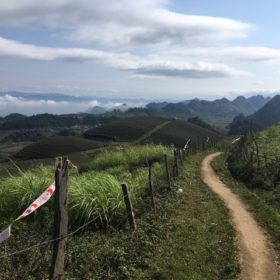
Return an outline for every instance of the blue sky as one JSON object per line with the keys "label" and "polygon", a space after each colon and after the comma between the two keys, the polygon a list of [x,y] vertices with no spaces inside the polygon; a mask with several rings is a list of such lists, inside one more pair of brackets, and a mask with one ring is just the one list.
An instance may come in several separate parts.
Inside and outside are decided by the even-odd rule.
{"label": "blue sky", "polygon": [[[280,1],[203,0],[188,1],[146,0],[137,1],[125,0],[51,0],[42,2],[37,0],[11,0],[0,2],[0,91],[14,90],[36,92],[58,92],[76,95],[87,95],[107,97],[158,99],[171,99],[178,100],[194,98],[212,99],[224,96],[232,98],[238,95],[248,95],[260,93],[271,95],[278,93],[280,88],[280,43],[277,29],[280,23],[279,15]],[[0,99],[0,105],[4,106],[4,101]]]}

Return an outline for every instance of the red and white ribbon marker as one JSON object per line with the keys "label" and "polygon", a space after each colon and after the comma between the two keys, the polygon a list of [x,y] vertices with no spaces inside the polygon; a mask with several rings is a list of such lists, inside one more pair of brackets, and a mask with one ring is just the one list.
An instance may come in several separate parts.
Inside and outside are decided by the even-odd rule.
{"label": "red and white ribbon marker", "polygon": [[233,144],[240,141],[241,140],[241,136],[237,138],[232,141],[232,145]]}
{"label": "red and white ribbon marker", "polygon": [[189,145],[191,141],[191,139],[188,139],[183,149],[185,150],[188,149]]}
{"label": "red and white ribbon marker", "polygon": [[23,214],[19,216],[16,220],[18,220],[24,218],[29,215],[40,207],[48,201],[51,197],[55,190],[55,182],[53,182],[52,185],[49,186],[46,191],[39,196],[23,213]]}
{"label": "red and white ribbon marker", "polygon": [[[54,182],[32,203],[15,221],[22,219],[29,215],[35,211],[49,200],[55,191],[55,182]],[[11,225],[9,225],[5,230],[0,233],[0,244],[11,236]]]}

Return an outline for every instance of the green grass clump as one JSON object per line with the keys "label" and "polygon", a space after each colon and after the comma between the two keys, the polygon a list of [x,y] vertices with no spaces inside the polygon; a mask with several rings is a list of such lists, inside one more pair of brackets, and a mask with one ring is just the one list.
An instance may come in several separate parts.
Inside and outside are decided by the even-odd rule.
{"label": "green grass clump", "polygon": [[[122,170],[122,172],[114,175],[107,172],[90,172],[84,173],[80,176],[72,174],[70,177],[69,190],[69,212],[72,222],[92,219],[97,218],[101,218],[106,220],[106,222],[110,222],[111,217],[123,215],[124,209],[123,196],[121,186],[121,182],[126,182],[130,189],[132,202],[136,205],[141,201],[147,190],[147,168],[138,168],[131,172]],[[51,177],[53,173],[50,168],[41,167],[27,172],[22,176],[8,178],[0,182],[0,214],[1,218],[7,220],[15,218],[41,194],[52,182]],[[47,203],[45,207],[48,207],[51,211],[53,208],[53,201]]]}
{"label": "green grass clump", "polygon": [[84,219],[88,220],[96,217],[105,218],[105,220],[109,221],[111,214],[119,214],[123,209],[123,199],[121,191],[120,183],[117,178],[107,173],[103,172],[98,173],[92,172],[87,172],[80,176],[74,176],[70,177],[70,181],[69,206],[74,219]]}
{"label": "green grass clump", "polygon": [[153,162],[163,160],[163,154],[171,154],[172,149],[161,145],[147,145],[149,146],[129,147],[125,148],[118,151],[110,151],[106,150],[97,155],[95,159],[91,163],[90,165],[92,169],[101,170],[112,167],[117,166],[134,167],[132,166],[146,165],[149,160]]}

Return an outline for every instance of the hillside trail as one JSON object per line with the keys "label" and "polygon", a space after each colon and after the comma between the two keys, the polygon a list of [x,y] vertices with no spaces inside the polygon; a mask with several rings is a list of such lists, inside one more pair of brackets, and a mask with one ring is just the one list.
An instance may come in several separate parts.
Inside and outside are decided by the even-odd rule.
{"label": "hillside trail", "polygon": [[233,224],[237,232],[237,242],[239,247],[239,251],[241,270],[241,280],[280,280],[280,274],[276,264],[274,252],[270,247],[265,233],[257,223],[251,213],[246,209],[246,205],[240,200],[240,198],[221,182],[215,173],[211,166],[211,161],[222,153],[213,153],[204,158],[201,164],[201,175],[202,179],[209,187],[215,193],[222,199],[229,210],[231,214]]}

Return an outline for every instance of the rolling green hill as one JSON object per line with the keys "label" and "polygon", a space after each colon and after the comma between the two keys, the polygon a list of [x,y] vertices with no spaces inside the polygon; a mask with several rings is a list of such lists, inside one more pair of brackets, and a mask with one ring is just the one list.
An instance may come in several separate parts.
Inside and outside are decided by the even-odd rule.
{"label": "rolling green hill", "polygon": [[17,153],[16,157],[23,159],[27,159],[46,158],[55,157],[68,154],[69,153],[83,151],[92,149],[97,148],[103,146],[100,142],[90,140],[72,136],[56,136],[54,137],[50,137],[38,142],[27,146]]}
{"label": "rolling green hill", "polygon": [[152,117],[132,117],[130,118],[122,119],[109,124],[103,125],[89,130],[85,132],[85,137],[92,139],[101,139],[105,140],[108,139],[120,141],[135,141],[141,137],[145,134],[154,129],[158,126],[170,120],[166,118]]}
{"label": "rolling green hill", "polygon": [[172,144],[176,146],[181,147],[185,144],[188,138],[191,138],[195,143],[198,138],[206,137],[208,136],[216,140],[221,138],[220,135],[212,131],[183,120],[174,120],[167,125],[162,128],[151,135],[147,140],[152,142],[156,144],[170,145]]}
{"label": "rolling green hill", "polygon": [[85,133],[87,137],[94,139],[101,139],[106,140],[108,139],[122,141],[130,141],[136,143],[151,143],[168,145],[183,146],[186,142],[188,138],[192,138],[194,142],[199,138],[206,137],[208,136],[214,139],[218,139],[222,137],[217,133],[209,129],[184,120],[183,120],[149,117],[134,117],[117,121],[110,124],[101,126],[90,130]]}

